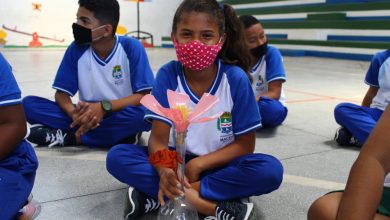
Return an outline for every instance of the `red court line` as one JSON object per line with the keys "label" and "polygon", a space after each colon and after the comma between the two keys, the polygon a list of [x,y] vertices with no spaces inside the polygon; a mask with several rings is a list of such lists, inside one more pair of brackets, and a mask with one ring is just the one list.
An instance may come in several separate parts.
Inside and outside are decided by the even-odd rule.
{"label": "red court line", "polygon": [[285,89],[285,91],[307,95],[311,96],[320,97],[316,99],[311,99],[293,100],[287,101],[287,103],[291,103],[306,102],[317,101],[330,100],[334,100],[334,99],[348,102],[357,103],[361,103],[361,100],[357,100],[345,98],[341,97],[329,96],[324,95],[315,93],[302,91],[291,89]]}

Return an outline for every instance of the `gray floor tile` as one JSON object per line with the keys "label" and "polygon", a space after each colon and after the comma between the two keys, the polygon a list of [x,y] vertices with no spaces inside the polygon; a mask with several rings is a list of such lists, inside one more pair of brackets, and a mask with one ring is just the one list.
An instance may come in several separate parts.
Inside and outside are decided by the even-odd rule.
{"label": "gray floor tile", "polygon": [[[338,126],[334,120],[333,109],[338,103],[346,101],[360,103],[368,87],[363,83],[365,73],[370,62],[351,61],[303,57],[284,57],[287,81],[284,85],[289,112],[286,121],[278,129],[266,129],[256,133],[256,152],[268,153],[282,160],[285,171],[284,181],[279,190],[266,195],[250,198],[256,203],[259,219],[275,220],[284,219],[306,219],[306,213],[311,203],[319,196],[333,189],[343,187],[347,178],[349,170],[359,151],[355,148],[340,149],[332,139]],[[38,218],[39,220],[64,219],[106,219],[110,220],[121,219],[126,186],[109,175],[105,168],[105,157],[108,150],[95,150],[82,147],[58,149],[36,148],[40,163],[33,192],[36,199],[42,203],[42,212]],[[24,49],[1,49],[4,55],[12,65],[17,80],[24,95],[37,95],[52,99],[54,95],[51,85],[65,49],[34,50]],[[152,68],[155,73],[164,63],[176,58],[175,50],[156,48],[147,50]],[[143,133],[142,144],[146,145],[149,133]],[[143,220],[156,219],[156,214],[144,216]]]}

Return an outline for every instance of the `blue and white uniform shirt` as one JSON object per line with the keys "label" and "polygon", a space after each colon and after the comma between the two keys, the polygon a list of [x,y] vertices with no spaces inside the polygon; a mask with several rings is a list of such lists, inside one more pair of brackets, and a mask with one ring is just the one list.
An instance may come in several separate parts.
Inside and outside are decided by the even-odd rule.
{"label": "blue and white uniform shirt", "polygon": [[12,72],[12,69],[10,65],[5,59],[1,53],[0,54],[0,107],[21,104],[21,92],[19,88]]}
{"label": "blue and white uniform shirt", "polygon": [[[283,59],[278,49],[272,46],[268,46],[266,54],[258,60],[258,61],[252,69],[250,73],[253,78],[252,87],[254,93],[256,97],[268,92],[268,84],[273,81],[278,80],[286,81],[286,76],[285,71],[283,65]],[[281,95],[279,100],[285,107],[285,96],[282,88]]]}
{"label": "blue and white uniform shirt", "polygon": [[384,186],[390,188],[390,173],[388,173],[385,177]]}
{"label": "blue and white uniform shirt", "polygon": [[[219,112],[224,112],[220,117],[211,121],[202,123],[194,123],[189,125],[186,141],[188,153],[198,155],[204,155],[217,150],[233,142],[236,136],[242,135],[255,130],[261,127],[261,120],[258,108],[248,78],[242,69],[236,66],[228,65],[218,61],[218,72],[215,80],[207,92],[219,98],[219,102],[204,115],[204,117],[215,115]],[[192,92],[187,83],[184,75],[182,65],[177,61],[173,61],[163,66],[158,72],[152,92],[154,96],[161,105],[168,108],[167,91],[168,89],[189,95],[190,99],[190,109],[193,109],[200,99]],[[172,126],[173,122],[166,118],[155,114],[149,111],[145,116],[146,120],[150,121],[154,119],[160,120]],[[174,146],[173,131],[171,128],[170,146]]]}
{"label": "blue and white uniform shirt", "polygon": [[93,51],[92,47],[87,45],[79,46],[73,42],[67,50],[60,66],[53,84],[53,88],[67,93],[72,97],[78,92],[80,101],[95,102],[106,100],[114,100],[126,97],[138,92],[147,90],[151,90],[154,78],[145,50],[139,41],[135,39],[121,36],[116,36],[115,46],[109,56],[104,60],[100,59],[97,54]]}
{"label": "blue and white uniform shirt", "polygon": [[379,109],[384,110],[390,101],[390,50],[385,50],[387,51],[380,52],[375,55],[372,60],[369,68],[366,75],[365,79],[365,83],[371,86],[378,87],[378,91],[376,95],[373,99],[370,107]]}

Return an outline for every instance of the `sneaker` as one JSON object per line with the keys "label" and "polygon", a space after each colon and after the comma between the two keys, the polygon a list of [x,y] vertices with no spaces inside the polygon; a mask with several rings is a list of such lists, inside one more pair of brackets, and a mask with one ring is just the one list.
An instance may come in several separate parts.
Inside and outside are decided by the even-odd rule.
{"label": "sneaker", "polygon": [[141,139],[142,133],[143,132],[140,132],[135,135],[131,136],[130,136],[121,141],[121,143],[126,144],[135,144],[133,145],[139,144]]}
{"label": "sneaker", "polygon": [[340,146],[361,146],[359,142],[346,128],[343,127],[339,127],[335,134],[334,139],[338,144]]}
{"label": "sneaker", "polygon": [[227,220],[256,220],[254,205],[253,203],[243,203],[236,201],[226,201],[218,203],[215,212],[215,217],[207,217],[206,219]]}
{"label": "sneaker", "polygon": [[145,193],[140,192],[133,187],[129,187],[125,202],[125,206],[124,219],[127,220],[139,220],[143,214],[156,210],[160,207],[160,203],[155,199],[151,198],[144,194]]}
{"label": "sneaker", "polygon": [[27,204],[21,209],[19,210],[20,216],[19,214],[18,220],[31,220],[36,218],[39,214],[41,210],[41,207],[39,203],[32,199],[32,194],[30,194]]}
{"label": "sneaker", "polygon": [[52,128],[42,125],[36,124],[38,125],[32,125],[30,128],[30,133],[27,139],[30,143],[36,144],[40,146],[47,146],[50,148],[54,146],[64,146],[75,145],[76,143],[75,138],[73,133],[70,133],[64,132],[60,129],[56,129]]}

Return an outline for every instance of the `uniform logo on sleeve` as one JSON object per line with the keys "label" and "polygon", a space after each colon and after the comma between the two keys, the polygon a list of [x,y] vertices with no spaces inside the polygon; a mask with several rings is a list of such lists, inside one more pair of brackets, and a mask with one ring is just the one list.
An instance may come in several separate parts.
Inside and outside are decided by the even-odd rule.
{"label": "uniform logo on sleeve", "polygon": [[121,68],[121,66],[119,65],[117,65],[113,67],[112,76],[114,79],[115,86],[116,85],[120,85],[124,83],[123,74]]}
{"label": "uniform logo on sleeve", "polygon": [[225,112],[218,118],[217,123],[217,127],[220,132],[221,130],[220,142],[224,144],[226,144],[231,142],[235,139],[234,138],[232,131],[232,117],[230,112]]}

